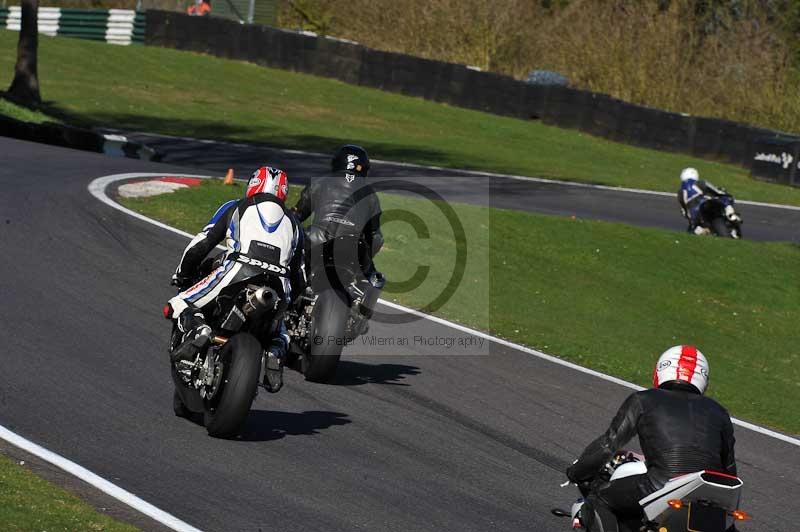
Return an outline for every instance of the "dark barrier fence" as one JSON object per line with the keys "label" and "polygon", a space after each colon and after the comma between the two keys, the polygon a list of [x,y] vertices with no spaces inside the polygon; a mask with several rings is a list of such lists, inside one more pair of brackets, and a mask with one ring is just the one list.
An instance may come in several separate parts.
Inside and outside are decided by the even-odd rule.
{"label": "dark barrier fence", "polygon": [[800,186],[800,142],[797,138],[785,137],[783,138],[762,138],[754,143],[754,155],[752,163],[752,174],[779,183]]}
{"label": "dark barrier fence", "polygon": [[[479,71],[466,66],[371,49],[355,43],[256,25],[244,25],[216,18],[196,17],[165,11],[148,11],[145,44],[201,52],[222,57],[246,60],[257,64],[338,79],[344,82],[418,97],[500,115],[524,119],[540,119],[547,124],[578,129],[599,137],[643,147],[680,152],[737,164],[750,168],[753,174],[764,179],[800,186],[800,179],[794,179],[800,139],[778,132],[722,120],[668,112],[625,102],[606,95],[559,86],[533,85],[494,73]],[[780,172],[757,157],[783,143],[791,143],[790,153],[795,164],[790,175]]]}

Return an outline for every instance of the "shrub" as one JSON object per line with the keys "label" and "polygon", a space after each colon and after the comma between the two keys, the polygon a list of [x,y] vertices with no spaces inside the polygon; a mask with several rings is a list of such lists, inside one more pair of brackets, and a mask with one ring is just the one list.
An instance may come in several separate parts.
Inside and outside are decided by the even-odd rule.
{"label": "shrub", "polygon": [[674,111],[730,119],[788,131],[800,132],[800,90],[793,62],[798,53],[797,41],[785,37],[800,28],[800,15],[783,16],[800,10],[800,3],[786,0],[738,0],[734,2],[695,0],[577,0],[542,3],[530,0],[286,0],[280,15],[282,26],[301,27],[354,40],[370,47],[475,66],[524,79],[533,70],[551,70],[567,76],[572,86],[609,94],[624,100]]}

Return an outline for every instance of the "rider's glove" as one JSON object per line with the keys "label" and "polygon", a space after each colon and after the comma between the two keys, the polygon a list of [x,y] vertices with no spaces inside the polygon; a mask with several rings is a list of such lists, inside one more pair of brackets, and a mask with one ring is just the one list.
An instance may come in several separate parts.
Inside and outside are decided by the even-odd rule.
{"label": "rider's glove", "polygon": [[581,480],[576,477],[575,464],[573,463],[574,464],[567,468],[566,473],[567,478],[572,482],[577,484],[577,483]]}
{"label": "rider's glove", "polygon": [[182,290],[192,285],[190,277],[183,276],[176,273],[172,276],[170,284],[177,287]]}

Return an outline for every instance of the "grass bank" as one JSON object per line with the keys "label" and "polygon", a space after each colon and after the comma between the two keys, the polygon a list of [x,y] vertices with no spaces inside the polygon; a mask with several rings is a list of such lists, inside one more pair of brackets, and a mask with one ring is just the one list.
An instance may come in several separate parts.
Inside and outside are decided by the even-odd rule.
{"label": "grass bank", "polygon": [[[633,227],[625,225],[452,204],[466,232],[468,254],[463,278],[451,299],[436,314],[548,352],[580,364],[646,386],[650,384],[653,362],[668,346],[694,342],[709,356],[712,368],[710,393],[740,417],[800,434],[800,419],[794,414],[800,406],[800,349],[796,341],[800,294],[800,249],[797,245],[692,237],[685,233]],[[437,223],[437,206],[399,196],[381,195],[384,211],[406,211],[421,216],[431,233],[421,238],[410,225],[399,221],[384,223],[386,246],[375,261],[390,280],[409,279],[420,266],[432,269],[429,280],[408,292],[397,285],[386,296],[413,307],[423,307],[446,282],[453,265],[454,248],[452,232],[446,223]],[[148,199],[124,200],[126,206],[190,232],[199,230],[222,201],[242,195],[242,189],[210,181],[196,188]]]}
{"label": "grass bank", "polygon": [[134,532],[138,529],[101,514],[71,494],[41,479],[16,462],[0,454],[0,529],[6,532],[29,531],[61,531],[68,532],[79,531]]}
{"label": "grass bank", "polygon": [[17,105],[5,99],[0,98],[0,116],[6,116],[17,120],[35,123],[42,123],[47,121],[58,122],[58,120],[45,114],[45,113]]}
{"label": "grass bank", "polygon": [[[267,143],[274,146],[330,152],[344,141],[363,144],[373,157],[419,163],[668,191],[676,190],[680,169],[695,165],[703,176],[727,188],[739,198],[800,205],[800,189],[754,181],[743,168],[618,144],[574,131],[462,109],[414,98],[348,85],[338,81],[168,49],[135,46],[121,47],[70,38],[40,36],[39,67],[42,96],[49,103],[46,112],[76,125],[99,125],[186,136]],[[9,84],[13,73],[14,54],[0,54],[0,87]],[[0,29],[0,49],[14,50],[17,33]]]}

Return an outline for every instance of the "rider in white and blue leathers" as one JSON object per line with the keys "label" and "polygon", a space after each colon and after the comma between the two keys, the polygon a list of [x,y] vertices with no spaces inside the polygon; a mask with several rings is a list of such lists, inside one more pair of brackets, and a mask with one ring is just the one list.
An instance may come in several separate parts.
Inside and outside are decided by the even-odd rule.
{"label": "rider in white and blue leathers", "polygon": [[709,197],[718,196],[724,194],[724,191],[716,187],[709,182],[700,179],[698,171],[694,168],[686,168],[680,173],[681,184],[678,194],[678,200],[681,206],[683,214],[689,222],[689,226],[687,230],[690,232],[698,232],[700,223],[700,209],[702,205]]}
{"label": "rider in white and blue leathers", "polygon": [[[303,279],[302,228],[284,203],[288,190],[288,177],[282,170],[262,166],[252,176],[244,198],[225,203],[185,249],[172,282],[183,290],[170,300],[165,310],[165,317],[175,320],[186,341],[171,354],[175,359],[191,356],[208,345],[211,329],[205,322],[202,309],[213,302],[227,287],[247,279],[252,273],[249,269],[255,266],[273,273],[278,281],[280,296],[290,303],[293,289],[299,289]],[[282,385],[282,360],[288,347],[289,337],[284,323],[280,318],[277,336],[272,339],[267,351],[265,384],[270,392],[277,392]],[[218,244],[224,244],[226,250],[216,258],[210,273],[202,271],[201,263]],[[197,277],[204,273],[208,274],[197,282]]]}

